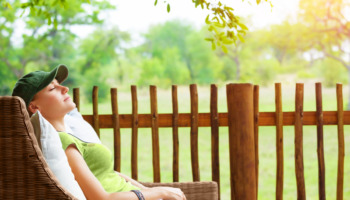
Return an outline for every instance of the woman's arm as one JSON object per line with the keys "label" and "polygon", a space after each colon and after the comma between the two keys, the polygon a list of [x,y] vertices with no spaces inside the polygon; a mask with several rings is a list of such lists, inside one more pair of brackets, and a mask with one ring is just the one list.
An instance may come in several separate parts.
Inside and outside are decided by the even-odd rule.
{"label": "woman's arm", "polygon": [[[132,192],[125,192],[107,193],[96,177],[93,174],[90,170],[82,156],[74,144],[68,146],[65,151],[68,161],[76,180],[84,193],[84,194],[87,199],[91,199],[116,200],[116,199],[121,200],[138,200],[138,197]],[[159,188],[146,188],[141,190],[142,193],[146,200],[157,200],[161,199],[166,200],[184,200],[185,196],[165,189]]]}
{"label": "woman's arm", "polygon": [[144,189],[148,188],[146,187],[140,183],[126,175],[119,172],[115,171],[119,176],[123,178],[128,182],[129,182],[133,185],[140,188],[140,189]]}

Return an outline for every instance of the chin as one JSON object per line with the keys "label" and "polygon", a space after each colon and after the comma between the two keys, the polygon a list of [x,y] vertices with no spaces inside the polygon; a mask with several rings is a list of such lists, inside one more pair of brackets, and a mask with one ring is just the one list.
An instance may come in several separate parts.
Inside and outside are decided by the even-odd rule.
{"label": "chin", "polygon": [[69,104],[69,108],[67,108],[67,113],[68,113],[75,109],[76,108],[76,104],[74,102],[71,102],[70,106]]}

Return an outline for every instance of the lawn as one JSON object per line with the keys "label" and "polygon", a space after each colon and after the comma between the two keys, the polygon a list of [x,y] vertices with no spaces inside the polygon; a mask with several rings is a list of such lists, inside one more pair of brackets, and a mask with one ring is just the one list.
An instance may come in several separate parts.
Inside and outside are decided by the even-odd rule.
{"label": "lawn", "polygon": [[[275,127],[260,127],[259,132],[259,199],[275,199],[276,169],[276,162]],[[318,176],[316,126],[304,126],[304,170],[307,199],[318,199]],[[337,126],[324,126],[324,139],[326,170],[326,193],[327,199],[336,199],[337,160],[338,145],[337,138]],[[296,184],[294,164],[294,126],[284,126],[284,199],[296,199]],[[151,137],[151,128],[141,128],[139,132],[138,151],[139,181],[153,181]],[[223,200],[230,199],[230,185],[228,133],[228,127],[220,127],[220,161],[221,195]],[[161,182],[172,182],[172,133],[171,128],[161,128],[159,131],[161,171]],[[211,180],[211,143],[210,128],[199,128],[199,151],[200,179],[204,181]],[[180,181],[192,181],[190,150],[190,128],[179,128],[180,160]],[[121,172],[130,176],[131,172],[130,162],[131,154],[131,129],[121,129],[122,153]],[[345,144],[344,199],[350,199],[350,177],[350,128],[345,125]],[[260,87],[260,112],[275,110],[274,99],[274,86],[269,87]],[[165,90],[158,89],[158,113],[172,113],[171,98],[171,89]],[[295,85],[284,84],[282,88],[283,102],[283,111],[294,111]],[[190,95],[188,86],[178,87],[179,113],[190,113]],[[131,94],[129,89],[118,92],[119,114],[131,114]],[[304,111],[315,111],[315,93],[314,84],[305,84],[304,105]],[[323,110],[336,110],[336,97],[335,88],[323,88]],[[139,113],[150,113],[149,88],[138,89],[138,103]],[[198,87],[199,112],[209,112],[210,87]],[[113,137],[111,129],[101,129],[101,140],[113,153]],[[227,112],[225,84],[219,88],[219,112]],[[111,114],[111,107],[109,101],[105,102],[99,102],[99,114]],[[92,114],[92,104],[82,102],[81,107],[82,114]],[[344,107],[347,102],[347,88],[344,88]]]}

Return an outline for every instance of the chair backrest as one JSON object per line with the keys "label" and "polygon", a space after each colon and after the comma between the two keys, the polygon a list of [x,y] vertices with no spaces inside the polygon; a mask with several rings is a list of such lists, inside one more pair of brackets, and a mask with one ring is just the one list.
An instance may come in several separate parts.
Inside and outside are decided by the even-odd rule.
{"label": "chair backrest", "polygon": [[0,199],[76,199],[66,190],[61,186],[57,179],[49,168],[38,145],[34,132],[24,101],[20,97],[0,96]]}

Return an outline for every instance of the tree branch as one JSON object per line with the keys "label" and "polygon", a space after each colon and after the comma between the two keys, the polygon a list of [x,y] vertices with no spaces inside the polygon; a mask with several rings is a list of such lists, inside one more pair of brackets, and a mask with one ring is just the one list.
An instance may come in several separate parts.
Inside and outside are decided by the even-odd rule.
{"label": "tree branch", "polygon": [[343,65],[350,71],[350,64],[347,64],[344,60],[339,57],[333,55],[328,52],[325,47],[322,43],[318,42],[318,43],[321,47],[323,52],[325,55],[326,56],[333,59],[338,61],[339,62]]}

